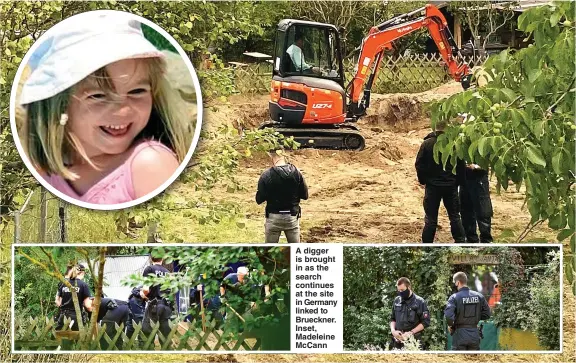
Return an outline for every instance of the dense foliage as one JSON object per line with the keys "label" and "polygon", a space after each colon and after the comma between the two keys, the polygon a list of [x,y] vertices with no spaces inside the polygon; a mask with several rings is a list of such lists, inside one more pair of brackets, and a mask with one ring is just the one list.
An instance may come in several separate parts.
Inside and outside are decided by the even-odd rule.
{"label": "dense foliage", "polygon": [[344,248],[344,339],[345,349],[362,350],[367,346],[373,346],[385,349],[391,338],[389,324],[393,300],[397,294],[396,285],[397,279],[403,276],[410,279],[414,293],[426,299],[430,312],[432,325],[424,331],[422,341],[432,350],[444,350],[446,343],[445,330],[443,320],[443,309],[450,292],[449,282],[451,270],[447,260],[449,254],[447,249],[439,248],[420,248],[370,247],[358,248]]}
{"label": "dense foliage", "polygon": [[560,325],[561,317],[559,308],[561,298],[559,286],[560,282],[560,253],[551,252],[549,258],[549,264],[539,267],[537,275],[531,280],[528,286],[531,298],[530,305],[532,308],[532,312],[529,317],[529,326],[531,330],[535,331],[541,345],[547,349],[560,350]]}
{"label": "dense foliage", "polygon": [[[495,309],[492,320],[500,327],[509,327],[533,331],[547,348],[554,346],[551,342],[560,342],[555,335],[559,334],[560,314],[558,271],[558,253],[546,248],[514,248],[493,246],[482,248],[456,247],[444,248],[433,248],[357,247],[344,249],[344,345],[347,350],[385,350],[391,338],[389,326],[392,304],[397,293],[396,284],[398,277],[408,277],[413,285],[413,291],[427,301],[431,317],[431,326],[424,330],[422,341],[431,350],[445,350],[447,342],[444,309],[449,296],[454,292],[451,280],[453,274],[460,270],[468,274],[470,287],[475,272],[485,270],[486,266],[454,265],[450,263],[452,255],[498,255],[499,264],[492,269],[498,277],[502,296],[500,305]],[[525,267],[522,255],[529,255],[532,262],[538,267],[545,277],[535,276],[532,269]],[[529,306],[537,306],[541,309],[534,316]],[[548,260],[545,253],[553,253],[556,258]]]}
{"label": "dense foliage", "polygon": [[[245,283],[239,286],[235,292],[226,294],[219,313],[226,313],[226,331],[233,334],[243,331],[252,331],[269,332],[276,329],[279,337],[284,336],[289,329],[289,307],[290,301],[289,288],[290,284],[289,249],[282,247],[184,247],[161,247],[143,249],[155,257],[163,257],[165,262],[171,264],[175,261],[180,267],[180,271],[164,277],[144,277],[134,274],[124,282],[129,286],[158,284],[163,289],[169,290],[172,297],[179,291],[189,289],[201,283],[204,284],[205,297],[219,296],[223,272],[228,269],[227,264],[242,262],[251,270]],[[200,311],[192,308],[189,312],[193,317],[199,317]],[[270,286],[270,293],[267,297],[264,292],[264,285]],[[206,311],[207,315],[215,314],[215,311]]]}
{"label": "dense foliage", "polygon": [[453,120],[467,113],[463,124],[453,123],[438,140],[435,149],[435,156],[446,165],[448,160],[463,159],[491,170],[497,180],[497,187],[507,189],[511,183],[518,189],[524,184],[526,191],[526,204],[532,218],[525,231],[517,237],[521,241],[533,227],[546,221],[551,229],[558,230],[558,241],[570,238],[571,254],[567,259],[566,274],[572,284],[575,271],[575,180],[575,140],[574,109],[576,76],[574,72],[575,52],[574,2],[559,2],[552,5],[533,8],[524,12],[518,19],[518,28],[530,36],[535,42],[529,46],[514,53],[507,50],[488,60],[483,68],[476,73],[476,78],[488,81],[485,86],[457,94],[438,104],[432,110],[432,123],[442,120]]}

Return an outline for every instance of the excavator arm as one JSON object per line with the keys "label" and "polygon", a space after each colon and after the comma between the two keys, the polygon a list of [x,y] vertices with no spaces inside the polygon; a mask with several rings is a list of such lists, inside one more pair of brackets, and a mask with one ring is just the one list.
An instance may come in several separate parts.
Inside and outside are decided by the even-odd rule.
{"label": "excavator arm", "polygon": [[[355,76],[347,87],[347,91],[349,98],[348,117],[356,118],[365,114],[370,102],[370,90],[377,74],[380,63],[386,50],[392,49],[392,43],[396,40],[420,29],[426,27],[437,46],[440,53],[448,68],[448,73],[466,89],[470,86],[471,73],[467,64],[459,61],[459,50],[450,33],[446,19],[440,11],[434,6],[429,4],[424,7],[409,13],[391,19],[377,26],[372,27],[363,42]],[[414,17],[424,11],[424,16]]]}

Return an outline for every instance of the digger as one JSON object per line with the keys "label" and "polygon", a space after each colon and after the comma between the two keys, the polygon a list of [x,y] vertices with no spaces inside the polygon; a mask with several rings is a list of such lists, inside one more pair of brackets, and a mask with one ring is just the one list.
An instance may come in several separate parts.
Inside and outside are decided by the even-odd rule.
{"label": "digger", "polygon": [[[279,22],[276,34],[273,62],[273,78],[271,84],[269,107],[271,121],[261,125],[260,129],[271,127],[287,137],[292,137],[304,147],[338,150],[363,150],[366,141],[355,124],[370,105],[370,91],[376,77],[380,63],[386,51],[391,49],[395,40],[426,27],[436,44],[452,78],[461,83],[465,90],[470,87],[471,73],[450,33],[446,19],[436,6],[428,4],[424,7],[403,15],[395,17],[371,28],[368,34],[363,40],[354,77],[346,86],[342,60],[342,53],[338,29],[332,24],[286,19]],[[307,64],[304,49],[304,38],[307,42],[307,53],[313,64]]]}

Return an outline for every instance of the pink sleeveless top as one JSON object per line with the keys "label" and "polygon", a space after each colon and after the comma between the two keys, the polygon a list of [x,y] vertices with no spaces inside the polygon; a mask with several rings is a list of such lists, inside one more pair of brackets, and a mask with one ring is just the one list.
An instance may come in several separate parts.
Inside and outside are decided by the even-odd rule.
{"label": "pink sleeveless top", "polygon": [[110,205],[128,202],[136,199],[132,177],[132,163],[135,157],[142,151],[150,148],[154,149],[158,148],[170,151],[172,153],[174,152],[161,143],[156,141],[151,140],[141,142],[135,147],[130,156],[124,163],[105,176],[82,195],[78,194],[62,176],[54,174],[44,177],[47,182],[59,191],[77,200],[88,203],[95,204],[103,204]]}

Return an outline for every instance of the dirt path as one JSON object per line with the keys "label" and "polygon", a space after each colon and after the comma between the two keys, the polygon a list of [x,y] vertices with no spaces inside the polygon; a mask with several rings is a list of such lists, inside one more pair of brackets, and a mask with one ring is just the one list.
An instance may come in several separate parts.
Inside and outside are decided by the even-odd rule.
{"label": "dirt path", "polygon": [[[366,139],[366,149],[361,152],[314,150],[309,149],[293,152],[288,159],[303,172],[309,186],[310,199],[302,203],[303,213],[302,224],[303,242],[419,242],[423,222],[422,200],[425,190],[417,182],[414,166],[415,156],[424,137],[429,131],[429,120],[424,116],[423,107],[425,103],[460,91],[460,84],[452,83],[431,91],[414,95],[404,94],[374,95],[369,114],[358,123]],[[268,119],[267,96],[232,98],[228,106],[219,106],[216,111],[208,108],[206,112],[206,126],[212,128],[227,122],[247,128],[255,126]],[[524,194],[511,190],[498,196],[492,184],[492,197],[495,214],[493,220],[494,235],[504,241],[514,241],[512,234],[518,235],[530,219],[526,209],[522,209]],[[248,209],[248,219],[262,220],[261,209],[255,205],[253,198],[259,174],[269,166],[267,158],[261,157],[244,164],[239,178],[247,191],[235,197]],[[436,241],[451,242],[449,223],[443,206],[441,209]],[[528,239],[554,237],[553,233],[543,226],[531,234]]]}

